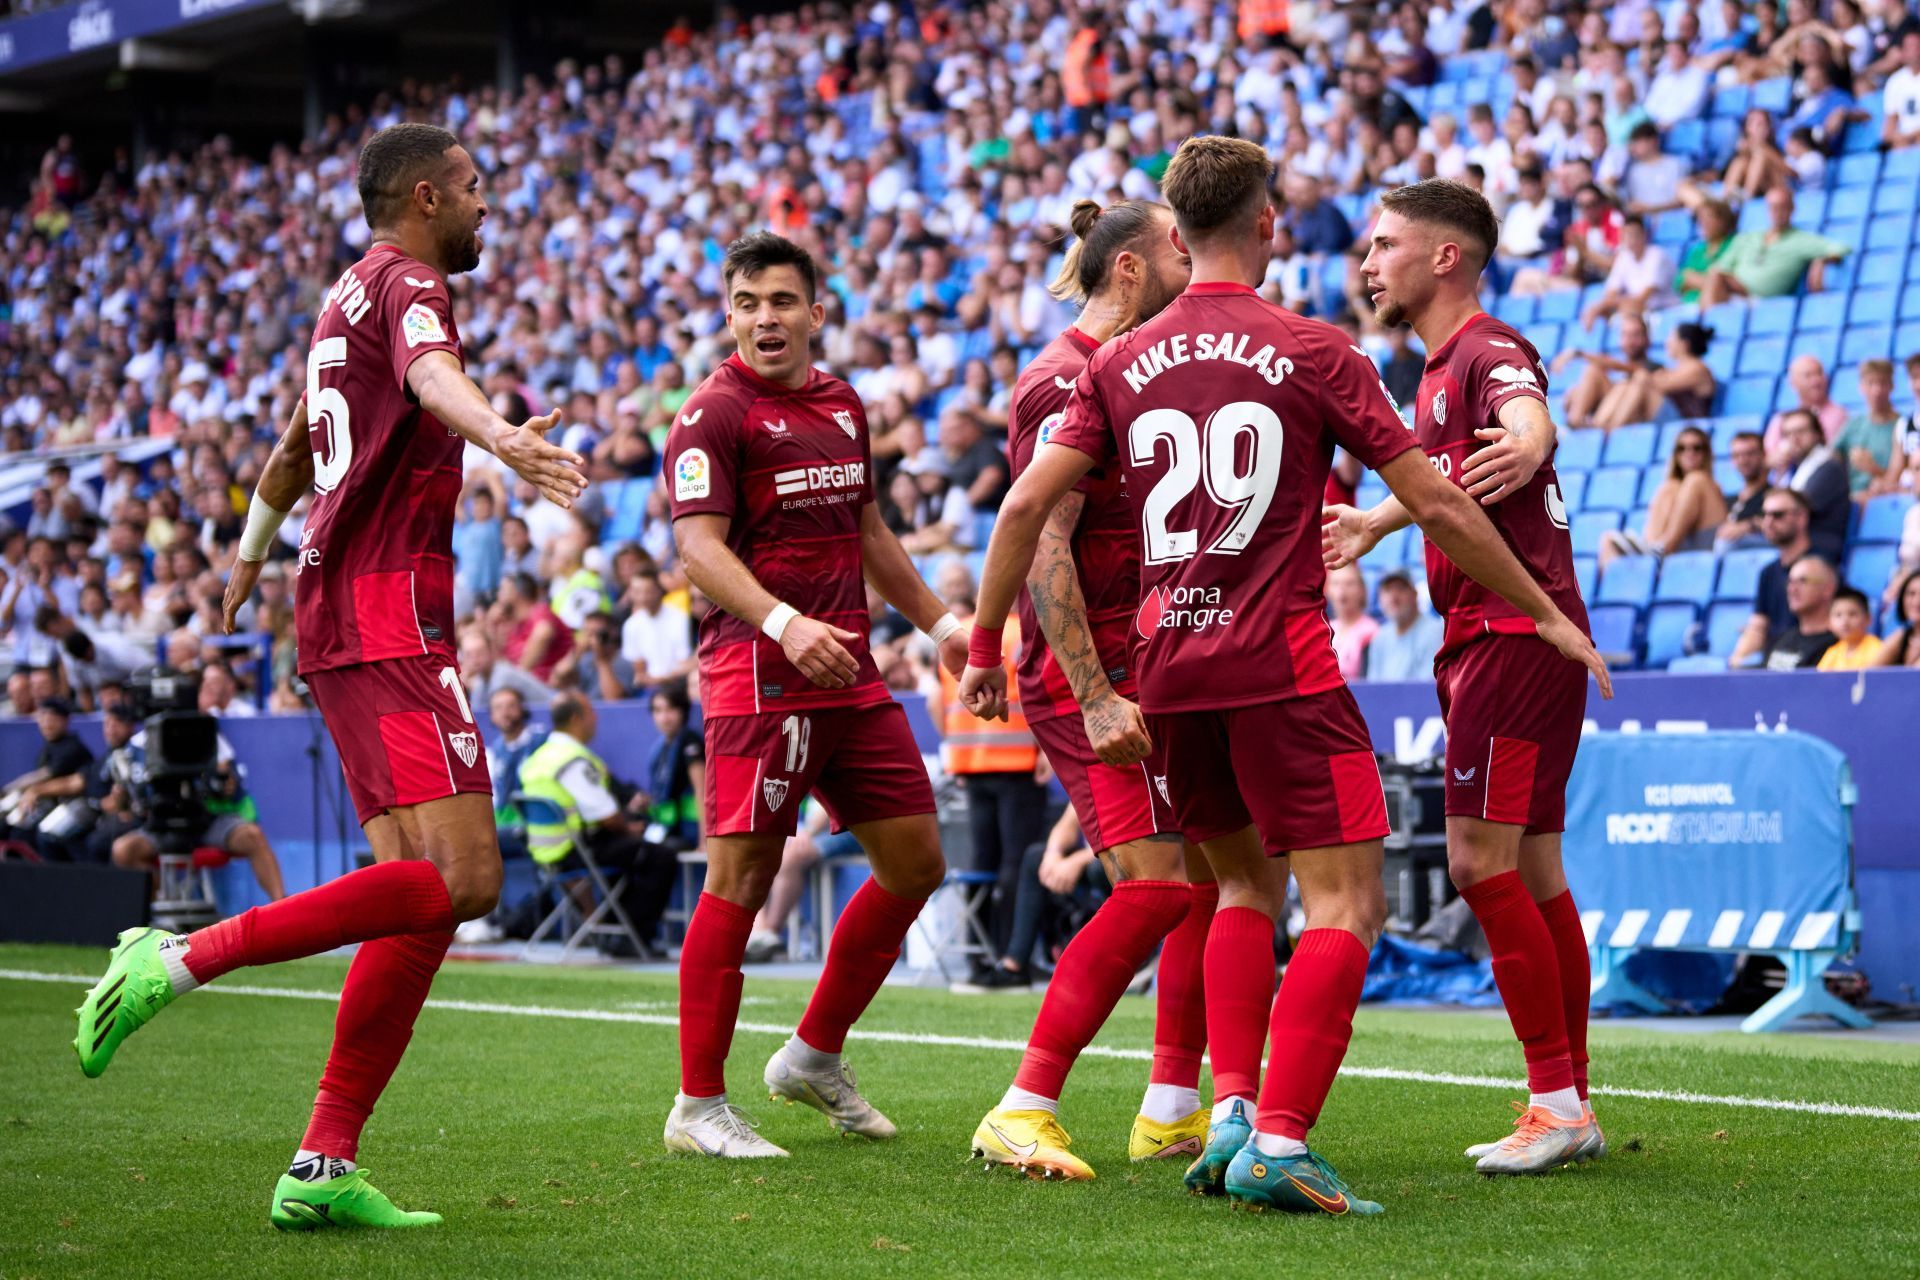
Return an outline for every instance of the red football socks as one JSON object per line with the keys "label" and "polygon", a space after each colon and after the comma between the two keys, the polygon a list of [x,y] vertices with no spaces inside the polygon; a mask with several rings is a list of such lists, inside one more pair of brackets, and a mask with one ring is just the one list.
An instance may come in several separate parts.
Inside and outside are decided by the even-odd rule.
{"label": "red football socks", "polygon": [[859,888],[835,925],[822,975],[797,1030],[800,1040],[817,1052],[835,1054],[841,1052],[849,1028],[864,1011],[897,961],[904,938],[924,905],[924,900],[911,900],[894,895],[870,878]]}
{"label": "red football socks", "polygon": [[743,981],[741,966],[755,913],[710,893],[701,894],[687,929],[679,969],[680,1000],[679,1005],[681,1071],[681,1092],[686,1097],[711,1098],[725,1092],[724,1069],[738,1015]]}
{"label": "red football socks", "polygon": [[1156,1021],[1150,1083],[1197,1089],[1201,1062],[1206,1046],[1206,1018],[1204,964],[1207,940],[1220,893],[1216,883],[1208,882],[1188,886],[1188,907],[1184,918],[1168,933],[1161,953],[1156,979]]}
{"label": "red football socks", "polygon": [[335,1036],[308,1127],[300,1145],[304,1149],[354,1161],[361,1130],[405,1052],[416,1020],[453,937],[451,931],[375,938],[361,945],[346,977],[337,1014]]}
{"label": "red football socks", "polygon": [[1190,888],[1182,882],[1123,881],[1067,946],[1049,984],[1014,1083],[1015,1088],[1057,1100],[1076,1058],[1104,1024],[1140,967],[1189,911]]}
{"label": "red football socks", "polygon": [[1214,1079],[1214,1101],[1233,1097],[1252,1098],[1258,1095],[1260,1060],[1267,1033],[1268,1016],[1274,1002],[1274,921],[1256,909],[1230,906],[1216,911],[1207,939],[1204,958],[1205,1022]]}
{"label": "red football socks", "polygon": [[1303,1141],[1316,1121],[1333,1083],[1351,1038],[1353,1013],[1360,1000],[1370,953],[1355,935],[1342,929],[1316,928],[1302,933],[1273,1006],[1271,1020],[1271,1057],[1259,1101],[1256,1131]]}
{"label": "red football socks", "polygon": [[1574,1087],[1556,943],[1540,908],[1531,898],[1518,871],[1507,871],[1463,888],[1462,894],[1486,936],[1491,953],[1494,978],[1525,1056],[1529,1091],[1538,1096]]}
{"label": "red football socks", "polygon": [[322,953],[347,944],[406,934],[436,934],[450,931],[454,924],[449,897],[439,870],[423,858],[377,863],[303,892],[216,923],[190,934],[184,964],[197,981],[204,984],[237,968],[271,964]]}
{"label": "red football socks", "polygon": [[1591,985],[1591,971],[1587,940],[1572,894],[1569,890],[1539,905],[1540,913],[1551,936],[1558,963],[1558,975],[1565,1029],[1574,1086],[1583,1102],[1588,1096],[1589,1074],[1587,1040]]}

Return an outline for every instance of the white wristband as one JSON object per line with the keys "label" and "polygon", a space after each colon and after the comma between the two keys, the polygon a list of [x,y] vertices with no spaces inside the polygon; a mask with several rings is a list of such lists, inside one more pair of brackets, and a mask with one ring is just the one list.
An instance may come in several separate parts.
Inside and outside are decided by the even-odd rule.
{"label": "white wristband", "polygon": [[238,555],[241,560],[255,562],[264,560],[273,539],[288,513],[271,507],[256,492],[251,500],[244,529],[239,540]]}
{"label": "white wristband", "polygon": [[761,625],[762,632],[776,643],[780,643],[785,629],[792,619],[799,616],[799,611],[781,601],[767,614]]}
{"label": "white wristband", "polygon": [[937,646],[958,632],[961,627],[960,619],[949,613],[942,616],[940,620],[926,633],[931,642]]}

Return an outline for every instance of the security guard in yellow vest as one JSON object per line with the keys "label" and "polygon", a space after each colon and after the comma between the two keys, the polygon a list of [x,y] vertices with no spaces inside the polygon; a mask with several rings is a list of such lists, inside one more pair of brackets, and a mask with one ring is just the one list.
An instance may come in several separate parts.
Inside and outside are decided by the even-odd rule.
{"label": "security guard in yellow vest", "polygon": [[594,705],[576,692],[558,694],[551,706],[553,732],[520,766],[520,790],[552,802],[564,817],[560,822],[528,820],[526,832],[530,855],[538,862],[562,868],[580,865],[572,843],[578,837],[610,879],[627,875],[621,903],[643,940],[653,940],[677,876],[677,857],[670,849],[646,841],[630,826],[629,816],[645,812],[647,797],[614,779],[604,762],[588,747],[598,728]]}
{"label": "security guard in yellow vest", "polygon": [[[1045,838],[1047,794],[1039,773],[1041,757],[1018,700],[1014,667],[1021,642],[1018,618],[1009,618],[1003,638],[1003,662],[1007,671],[1009,702],[1006,720],[979,720],[961,704],[956,680],[941,666],[941,696],[933,717],[942,734],[942,759],[946,772],[958,778],[967,799],[973,870],[994,870],[998,877],[988,918],[990,934],[998,951],[1004,952],[1011,934],[1019,873],[1027,847]],[[964,989],[1004,989],[1030,986],[1027,956],[1002,956],[997,964],[978,959]]]}

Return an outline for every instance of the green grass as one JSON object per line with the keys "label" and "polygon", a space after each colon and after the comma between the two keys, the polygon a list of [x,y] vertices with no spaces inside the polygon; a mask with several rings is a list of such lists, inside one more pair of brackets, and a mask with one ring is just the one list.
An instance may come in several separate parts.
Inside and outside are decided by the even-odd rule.
{"label": "green grass", "polygon": [[[1182,1194],[1177,1166],[1128,1164],[1124,1140],[1145,1076],[1145,1063],[1090,1056],[1074,1072],[1063,1117],[1101,1178],[1090,1185],[1039,1185],[965,1160],[970,1131],[1005,1086],[1016,1060],[1007,1050],[851,1042],[864,1090],[901,1125],[901,1139],[883,1147],[835,1138],[816,1114],[756,1098],[758,1073],[776,1038],[741,1032],[731,1061],[735,1092],[793,1159],[749,1164],[667,1157],[658,1137],[678,1069],[671,1027],[430,1009],[366,1136],[361,1157],[399,1204],[444,1212],[445,1228],[403,1236],[281,1235],[266,1225],[267,1196],[299,1137],[331,1033],[331,1006],[313,1001],[209,993],[188,997],[131,1040],[102,1080],[83,1080],[69,1048],[80,987],[0,979],[0,1277],[95,1275],[370,1277],[565,1275],[678,1276],[1276,1276],[1322,1270],[1373,1275],[1913,1275],[1920,1247],[1920,1124],[1652,1100],[1598,1099],[1614,1153],[1596,1165],[1535,1180],[1483,1181],[1459,1152],[1506,1129],[1507,1091],[1350,1077],[1337,1084],[1315,1138],[1360,1193],[1387,1205],[1384,1218],[1343,1221],[1246,1214]],[[1808,1038],[1658,1033],[1596,1025],[1596,1081],[1617,1086],[1920,1109],[1920,1048]],[[1349,1064],[1509,1077],[1519,1074],[1519,1052],[1498,1016],[1362,1011]],[[671,977],[453,963],[437,980],[435,998],[584,1009],[671,1011]],[[1037,997],[972,998],[889,987],[862,1025],[893,1031],[1024,1039]],[[746,1021],[791,1026],[805,1004],[806,984],[748,979]],[[228,983],[336,990],[346,964],[332,958],[234,976]],[[0,967],[93,974],[105,953],[0,946]],[[1126,999],[1099,1043],[1140,1049],[1151,1043],[1151,1002]]]}

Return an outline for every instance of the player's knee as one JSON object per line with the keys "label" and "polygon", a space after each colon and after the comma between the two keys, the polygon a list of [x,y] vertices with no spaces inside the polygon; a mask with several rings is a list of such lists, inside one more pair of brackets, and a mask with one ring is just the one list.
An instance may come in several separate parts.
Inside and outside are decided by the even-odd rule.
{"label": "player's knee", "polygon": [[502,881],[502,872],[499,859],[489,860],[468,860],[449,866],[440,867],[454,918],[458,922],[482,917],[491,912],[498,903]]}

